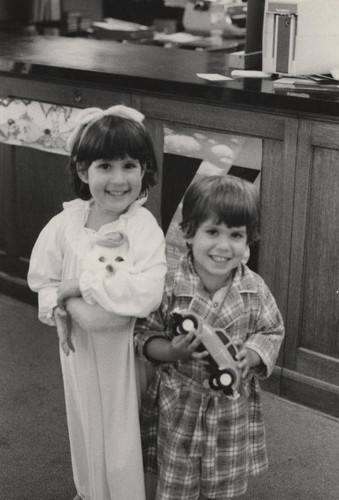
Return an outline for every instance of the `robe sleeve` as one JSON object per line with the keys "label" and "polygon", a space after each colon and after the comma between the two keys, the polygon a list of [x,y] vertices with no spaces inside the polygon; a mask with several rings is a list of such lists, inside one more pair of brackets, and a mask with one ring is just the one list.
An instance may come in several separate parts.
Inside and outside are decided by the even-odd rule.
{"label": "robe sleeve", "polygon": [[253,373],[260,379],[265,379],[270,376],[273,370],[285,332],[282,317],[275,300],[267,286],[263,283],[260,296],[261,303],[258,314],[254,333],[245,341],[245,346],[255,351],[260,357],[264,366],[261,371],[253,370]]}

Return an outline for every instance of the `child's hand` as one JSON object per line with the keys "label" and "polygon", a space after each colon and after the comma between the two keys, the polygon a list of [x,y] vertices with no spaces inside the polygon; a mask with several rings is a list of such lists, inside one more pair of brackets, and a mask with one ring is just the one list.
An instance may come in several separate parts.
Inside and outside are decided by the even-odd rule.
{"label": "child's hand", "polygon": [[63,281],[60,285],[57,292],[57,304],[61,309],[65,309],[65,302],[66,302],[68,298],[81,296],[81,294],[79,286],[79,280],[77,279],[71,279],[69,280]]}
{"label": "child's hand", "polygon": [[190,332],[184,335],[179,335],[173,338],[169,345],[170,357],[175,361],[182,361],[192,359],[201,360],[208,354],[206,351],[202,352],[195,352],[200,343],[199,339],[195,337],[194,332]]}
{"label": "child's hand", "polygon": [[242,372],[242,378],[246,378],[249,373],[250,369],[260,365],[262,361],[259,355],[253,350],[249,348],[244,346],[239,351],[237,355],[238,365]]}
{"label": "child's hand", "polygon": [[70,351],[75,352],[75,349],[72,342],[71,337],[69,326],[69,322],[68,313],[63,309],[57,306],[54,310],[54,317],[61,348],[67,357],[69,355]]}

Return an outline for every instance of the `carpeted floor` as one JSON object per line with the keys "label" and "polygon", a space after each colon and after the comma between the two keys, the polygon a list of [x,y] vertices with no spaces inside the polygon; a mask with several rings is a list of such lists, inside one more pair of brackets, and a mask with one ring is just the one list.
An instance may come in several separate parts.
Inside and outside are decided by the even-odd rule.
{"label": "carpeted floor", "polygon": [[72,478],[61,374],[58,355],[58,344],[54,329],[45,326],[37,320],[37,308],[4,296],[0,296],[0,464],[0,500],[65,500],[72,499],[75,493]]}
{"label": "carpeted floor", "polygon": [[[54,329],[43,325],[37,319],[37,311],[35,307],[0,294],[0,500],[71,500],[75,493],[72,480],[62,383],[58,352],[58,345]],[[267,474],[250,480],[248,493],[240,499],[247,500],[339,500],[339,421],[304,407],[288,402],[268,393],[264,393],[264,400],[270,468]]]}

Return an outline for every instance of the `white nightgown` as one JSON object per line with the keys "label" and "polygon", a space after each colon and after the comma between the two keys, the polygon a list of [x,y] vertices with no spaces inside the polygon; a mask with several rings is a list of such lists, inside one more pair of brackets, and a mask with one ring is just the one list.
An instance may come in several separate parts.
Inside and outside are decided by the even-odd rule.
{"label": "white nightgown", "polygon": [[[68,356],[60,352],[65,394],[74,481],[79,495],[85,500],[144,500],[145,496],[138,412],[138,399],[140,402],[140,377],[145,375],[134,359],[133,330],[136,317],[145,317],[159,306],[162,296],[166,268],[164,236],[152,214],[141,206],[145,199],[133,203],[126,214],[121,215],[118,220],[102,226],[98,232],[85,227],[91,202],[78,200],[64,204],[64,210],[53,218],[42,231],[33,249],[28,276],[28,282],[31,289],[39,293],[39,320],[54,326],[53,309],[56,305],[57,289],[61,281],[78,277],[82,294],[85,300],[79,298],[70,300],[70,312],[72,316],[72,340],[76,351]],[[91,240],[117,230],[127,235],[130,245],[128,260],[134,270],[130,274],[125,268],[108,278],[86,274],[80,275],[81,261]]]}

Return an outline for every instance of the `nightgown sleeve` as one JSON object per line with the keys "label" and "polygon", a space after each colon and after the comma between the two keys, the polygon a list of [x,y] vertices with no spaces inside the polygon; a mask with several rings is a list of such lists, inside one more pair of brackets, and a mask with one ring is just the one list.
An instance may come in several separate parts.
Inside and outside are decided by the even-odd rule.
{"label": "nightgown sleeve", "polygon": [[163,233],[152,214],[148,211],[148,215],[138,219],[132,228],[133,234],[128,234],[133,250],[134,260],[132,269],[121,268],[112,276],[106,278],[102,275],[83,272],[80,277],[80,288],[83,298],[90,303],[97,302],[106,310],[122,316],[145,317],[159,306],[161,301],[166,271],[165,243]]}
{"label": "nightgown sleeve", "polygon": [[57,303],[57,290],[61,282],[62,270],[62,252],[60,234],[60,223],[61,219],[60,214],[51,219],[41,232],[33,248],[30,260],[28,275],[27,280],[31,290],[38,293],[39,311],[39,319],[43,322],[49,325],[55,325],[53,314],[53,310]]}

